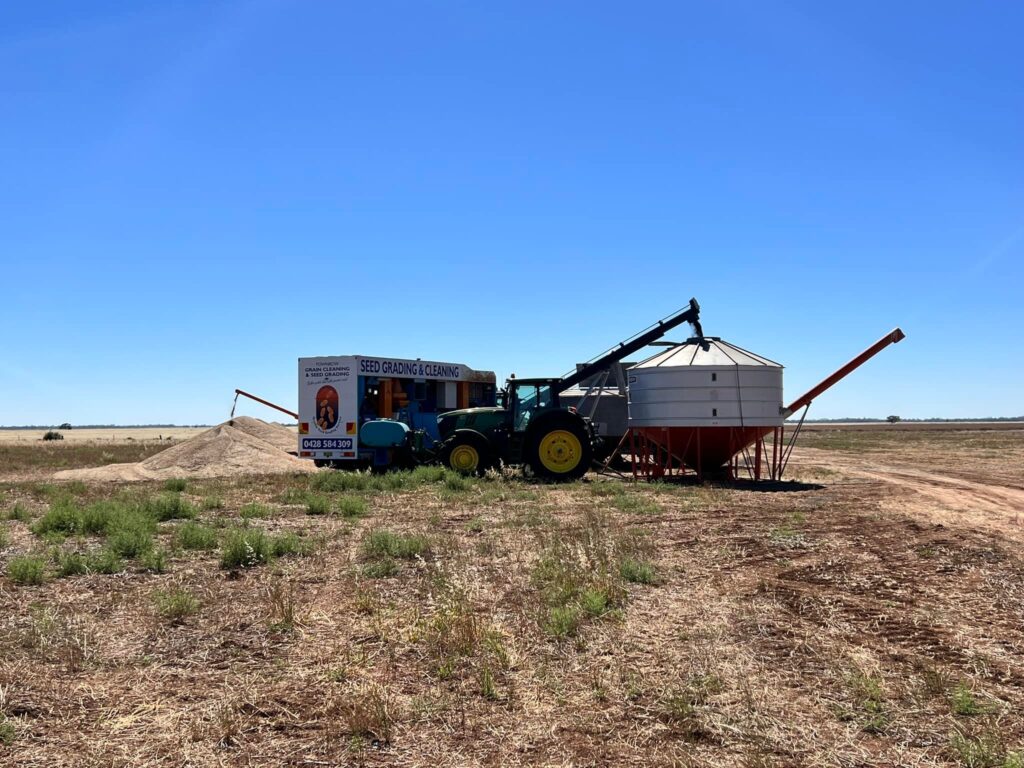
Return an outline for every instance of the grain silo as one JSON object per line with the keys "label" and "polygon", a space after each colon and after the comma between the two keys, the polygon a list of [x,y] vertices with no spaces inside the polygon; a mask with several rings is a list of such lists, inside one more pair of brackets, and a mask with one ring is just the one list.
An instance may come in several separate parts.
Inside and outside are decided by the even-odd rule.
{"label": "grain silo", "polygon": [[[767,463],[769,477],[780,479],[787,456],[783,438],[786,419],[879,351],[905,337],[897,328],[789,405],[783,406],[783,367],[778,363],[716,337],[696,336],[647,358],[628,370],[629,448],[634,458],[634,474],[661,476],[691,470],[700,475],[726,466],[734,476],[742,457],[753,479],[761,479],[763,460]],[[764,438],[774,436],[769,445]]]}
{"label": "grain silo", "polygon": [[673,452],[688,466],[696,470],[718,468],[761,435],[783,424],[783,368],[780,364],[716,337],[694,337],[681,344],[662,351],[632,367],[628,372],[629,424],[638,433],[664,447],[672,446]]}

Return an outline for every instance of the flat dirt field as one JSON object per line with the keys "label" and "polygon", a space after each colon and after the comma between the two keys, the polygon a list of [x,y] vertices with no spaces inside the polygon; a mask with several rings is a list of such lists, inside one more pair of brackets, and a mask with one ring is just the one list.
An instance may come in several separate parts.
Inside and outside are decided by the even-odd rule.
{"label": "flat dirt field", "polygon": [[[90,442],[98,444],[128,442],[142,442],[160,440],[180,440],[189,438],[203,431],[207,427],[113,427],[111,428],[83,428],[59,431],[65,442]],[[0,445],[10,444],[38,443],[47,430],[23,429],[0,429]]]}
{"label": "flat dirt field", "polygon": [[468,480],[433,468],[379,476],[339,472],[137,484],[56,483],[48,478],[57,469],[139,460],[168,446],[167,440],[0,444],[0,766],[515,766],[948,766],[1022,768],[1024,761],[1024,429],[915,429],[903,426],[868,429],[816,426],[802,435],[783,485],[639,484],[595,476],[565,487],[535,483],[513,474]]}

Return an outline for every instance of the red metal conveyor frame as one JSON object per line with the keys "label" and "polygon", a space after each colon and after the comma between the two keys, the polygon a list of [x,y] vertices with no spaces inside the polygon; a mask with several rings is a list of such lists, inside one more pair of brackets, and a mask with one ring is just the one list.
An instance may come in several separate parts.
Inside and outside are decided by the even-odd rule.
{"label": "red metal conveyor frame", "polygon": [[[788,464],[793,447],[800,432],[812,401],[887,347],[900,341],[905,338],[905,334],[898,326],[791,403],[783,412],[783,417],[788,419],[796,410],[804,409],[787,445],[784,441],[785,424],[774,429],[769,475],[771,480],[780,480]],[[755,442],[755,460],[754,479],[760,479],[761,456],[767,454],[763,434]],[[748,447],[743,448],[743,453],[749,461]],[[733,459],[738,471],[738,454]]]}

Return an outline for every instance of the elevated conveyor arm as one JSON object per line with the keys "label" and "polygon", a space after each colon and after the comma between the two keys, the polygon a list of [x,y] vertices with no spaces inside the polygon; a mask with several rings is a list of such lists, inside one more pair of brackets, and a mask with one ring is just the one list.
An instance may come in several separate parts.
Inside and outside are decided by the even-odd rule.
{"label": "elevated conveyor arm", "polygon": [[683,323],[688,322],[692,324],[698,337],[703,337],[699,319],[700,308],[695,298],[691,298],[687,308],[659,321],[653,326],[622,342],[583,366],[578,370],[558,381],[553,387],[556,392],[562,392],[630,355],[662,337],[670,331]]}
{"label": "elevated conveyor arm", "polygon": [[906,336],[899,327],[895,329],[826,378],[814,387],[791,403],[783,412],[784,417],[787,418],[800,408],[810,404],[812,400],[830,388],[839,381],[885,348],[902,340]]}
{"label": "elevated conveyor arm", "polygon": [[297,420],[299,415],[283,407],[240,389],[236,389],[234,403],[231,412],[231,417],[233,418],[236,404],[239,396],[244,396],[257,402],[286,414]]}

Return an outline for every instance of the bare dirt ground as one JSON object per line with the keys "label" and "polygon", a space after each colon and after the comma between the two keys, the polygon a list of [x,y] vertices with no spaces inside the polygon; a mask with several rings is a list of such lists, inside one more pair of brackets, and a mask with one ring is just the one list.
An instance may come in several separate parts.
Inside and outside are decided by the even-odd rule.
{"label": "bare dirt ground", "polygon": [[1024,538],[1024,429],[989,431],[944,430],[939,435],[932,431],[894,430],[883,428],[876,432],[819,429],[804,435],[794,454],[798,466],[825,468],[846,476],[873,480],[890,486],[892,492],[882,506],[897,512],[908,512],[921,519],[991,531],[1019,540]]}
{"label": "bare dirt ground", "polygon": [[[836,766],[951,765],[1017,768],[1024,764],[1024,567],[1017,527],[1024,434],[966,432],[947,442],[946,433],[814,431],[794,455],[791,473],[802,482],[757,488],[628,483],[597,478],[566,486],[547,486],[512,476],[469,481],[432,471],[375,478],[344,473],[108,486],[53,483],[34,457],[0,445],[0,570],[0,764],[27,766],[639,765]],[[64,445],[46,456],[62,468],[88,465],[86,447]]]}

